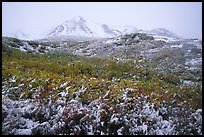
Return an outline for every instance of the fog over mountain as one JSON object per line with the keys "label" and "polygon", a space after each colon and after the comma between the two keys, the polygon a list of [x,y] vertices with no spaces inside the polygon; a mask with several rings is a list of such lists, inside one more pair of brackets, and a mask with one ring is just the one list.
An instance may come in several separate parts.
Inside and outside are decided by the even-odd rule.
{"label": "fog over mountain", "polygon": [[116,37],[122,35],[134,33],[138,32],[141,33],[145,33],[149,35],[151,35],[157,39],[161,39],[164,38],[170,40],[168,39],[178,40],[183,38],[170,31],[164,28],[156,28],[150,31],[140,30],[135,27],[131,26],[127,26],[113,27],[115,26],[110,27],[109,25],[101,23],[96,23],[88,21],[82,17],[81,16],[77,16],[77,17],[72,18],[55,27],[52,31],[48,33],[45,37],[41,38],[42,39],[56,39],[60,40],[69,38],[76,38],[80,39],[85,38],[89,39],[92,38],[98,39],[96,38],[111,38]]}
{"label": "fog over mountain", "polygon": [[[39,39],[46,36],[51,31],[58,26],[67,20],[69,20],[74,17],[81,16],[86,20],[94,23],[105,24],[112,29],[118,26],[129,26],[129,28],[123,31],[135,28],[140,30],[146,30],[150,31],[157,28],[164,28],[171,31],[180,36],[184,38],[202,38],[202,4],[198,2],[196,3],[150,3],[152,2],[144,3],[140,2],[140,3],[135,2],[133,3],[93,3],[70,3],[72,2],[62,3],[10,3],[3,2],[2,7],[2,36],[10,36],[20,30],[20,31],[24,33],[28,33],[32,39]],[[98,31],[102,31],[99,26]],[[113,36],[116,32],[113,32]]]}

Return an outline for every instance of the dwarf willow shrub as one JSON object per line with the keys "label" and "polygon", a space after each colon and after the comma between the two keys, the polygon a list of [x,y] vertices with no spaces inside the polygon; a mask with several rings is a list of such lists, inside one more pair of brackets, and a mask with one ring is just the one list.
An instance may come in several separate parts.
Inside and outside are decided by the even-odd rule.
{"label": "dwarf willow shrub", "polygon": [[[194,107],[199,107],[202,105],[200,97],[202,94],[201,85],[196,85],[184,88],[180,86],[181,82],[180,81],[181,77],[188,77],[192,74],[190,72],[187,76],[183,75],[179,76],[173,73],[167,73],[150,70],[147,65],[142,67],[130,62],[119,62],[108,58],[86,57],[77,56],[67,52],[50,52],[43,54],[28,54],[9,47],[2,42],[2,81],[8,81],[13,76],[17,77],[16,82],[7,84],[8,87],[17,86],[21,84],[25,84],[22,91],[26,93],[25,97],[32,98],[35,94],[39,94],[43,98],[48,98],[48,96],[53,95],[53,99],[58,97],[57,93],[68,89],[70,97],[80,90],[83,85],[86,89],[86,93],[81,95],[84,103],[88,103],[92,100],[96,99],[103,95],[108,91],[112,94],[108,96],[116,101],[122,96],[124,89],[130,88],[135,90],[135,94],[145,93],[146,94],[151,94],[151,98],[149,100],[153,101],[157,100],[160,101],[165,100],[167,101],[174,97],[175,93],[179,95],[175,97],[178,100],[186,100],[190,102],[194,102]],[[62,88],[59,86],[66,82],[68,82],[67,86]],[[31,90],[38,92],[34,94],[29,92]],[[199,73],[195,73],[195,75],[200,75]]]}

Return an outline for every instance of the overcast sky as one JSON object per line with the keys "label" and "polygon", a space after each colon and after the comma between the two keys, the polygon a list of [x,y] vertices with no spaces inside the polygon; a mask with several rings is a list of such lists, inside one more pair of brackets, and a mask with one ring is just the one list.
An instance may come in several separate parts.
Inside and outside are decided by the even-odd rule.
{"label": "overcast sky", "polygon": [[143,2],[145,3],[139,2],[102,2],[75,2],[77,3],[69,2],[58,2],[60,3],[52,2],[13,2],[2,2],[2,35],[7,36],[17,31],[21,31],[30,34],[34,38],[40,38],[44,35],[48,34],[53,28],[59,25],[65,21],[73,17],[80,16],[87,20],[97,23],[104,23],[108,25],[119,26],[126,25],[133,26],[139,29],[150,30],[156,28],[165,28],[173,32],[182,37],[187,38],[202,38],[202,2]]}

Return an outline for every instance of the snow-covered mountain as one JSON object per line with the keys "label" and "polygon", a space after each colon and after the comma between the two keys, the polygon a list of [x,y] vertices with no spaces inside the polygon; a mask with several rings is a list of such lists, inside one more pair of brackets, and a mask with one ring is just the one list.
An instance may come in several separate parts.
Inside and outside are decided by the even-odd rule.
{"label": "snow-covered mountain", "polygon": [[56,27],[53,31],[46,36],[46,38],[54,37],[59,36],[85,36],[89,37],[93,36],[93,32],[87,27],[85,22],[87,22],[81,17],[77,17],[79,18],[74,18],[66,21],[60,25]]}
{"label": "snow-covered mountain", "polygon": [[164,28],[158,28],[154,29],[150,31],[149,30],[149,34],[153,34],[151,35],[157,40],[172,41],[174,41],[182,39],[181,37],[170,31]]}
{"label": "snow-covered mountain", "polygon": [[31,40],[31,36],[27,33],[25,33],[21,31],[18,31],[10,35],[13,37],[23,40]]}
{"label": "snow-covered mountain", "polygon": [[121,31],[121,35],[133,33],[140,31],[135,27],[131,26],[120,26],[114,27],[113,25],[113,28],[119,31],[120,33]]}
{"label": "snow-covered mountain", "polygon": [[46,39],[60,37],[87,37],[91,38],[96,37],[113,37],[119,34],[120,32],[116,31],[118,30],[111,29],[108,25],[104,24],[94,23],[86,21],[85,19],[80,16],[66,20],[65,22],[58,26],[51,32],[45,37]]}
{"label": "snow-covered mountain", "polygon": [[104,24],[99,24],[99,23],[95,25],[94,25],[96,29],[95,32],[96,36],[103,37],[113,37],[119,35],[120,33],[118,30],[110,28],[108,25]]}
{"label": "snow-covered mountain", "polygon": [[58,40],[67,39],[74,39],[93,38],[110,38],[115,37],[121,35],[129,34],[134,33],[145,33],[154,37],[156,41],[157,40],[160,40],[168,42],[169,41],[176,41],[181,39],[183,39],[174,33],[164,28],[157,28],[150,31],[148,31],[135,28],[137,27],[131,26],[108,26],[107,24],[90,22],[91,21],[85,20],[83,17],[79,16],[78,16],[67,20],[58,26],[47,35],[46,34],[45,39],[53,39],[55,40],[60,39]]}

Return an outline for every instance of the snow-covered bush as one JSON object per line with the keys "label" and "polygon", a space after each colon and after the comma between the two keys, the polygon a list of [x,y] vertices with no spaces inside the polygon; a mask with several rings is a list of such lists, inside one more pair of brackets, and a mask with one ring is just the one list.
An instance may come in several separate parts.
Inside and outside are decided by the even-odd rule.
{"label": "snow-covered bush", "polygon": [[[101,97],[88,104],[83,104],[80,97],[77,96],[75,99],[65,100],[60,99],[55,102],[51,102],[46,104],[40,104],[31,100],[24,100],[14,101],[6,97],[2,97],[2,126],[2,133],[10,135],[32,134],[53,135],[57,134],[76,135],[86,134],[91,135],[96,135],[100,134],[113,135],[166,135],[189,134],[202,134],[202,109],[198,109],[197,111],[190,109],[185,106],[185,101],[183,106],[172,107],[170,104],[163,104],[157,108],[154,103],[148,102],[147,97],[142,94],[137,96],[121,97],[119,104],[113,104],[111,99]],[[124,93],[128,93],[129,89]]]}

